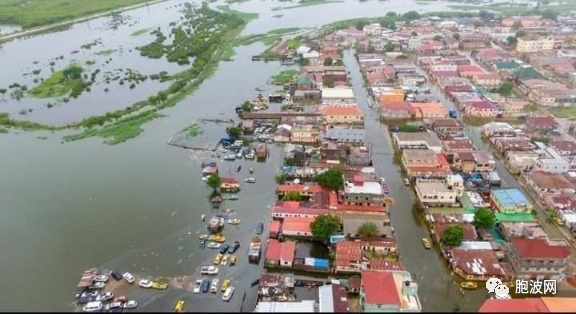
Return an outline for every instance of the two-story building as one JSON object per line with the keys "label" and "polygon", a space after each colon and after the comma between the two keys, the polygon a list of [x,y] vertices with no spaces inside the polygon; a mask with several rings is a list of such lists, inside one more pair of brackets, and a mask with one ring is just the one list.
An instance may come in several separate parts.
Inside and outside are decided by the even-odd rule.
{"label": "two-story building", "polygon": [[453,164],[455,169],[460,170],[467,173],[478,171],[493,171],[495,168],[495,161],[491,153],[484,151],[472,151],[468,152],[459,152],[454,154],[453,159]]}
{"label": "two-story building", "polygon": [[381,184],[375,181],[366,181],[365,177],[361,175],[354,175],[351,180],[347,179],[344,183],[344,189],[338,192],[339,199],[339,203],[351,205],[385,206],[385,195],[383,192]]}
{"label": "two-story building", "polygon": [[463,180],[461,176],[457,175],[450,175],[444,180],[416,179],[415,191],[421,203],[427,206],[453,206],[457,204],[458,200],[462,195],[464,188]]}
{"label": "two-story building", "polygon": [[564,272],[568,265],[571,252],[569,247],[565,240],[557,240],[553,241],[548,239],[542,238],[531,239],[518,237],[511,240],[508,253],[508,257],[517,275],[517,279],[538,280],[561,280],[565,277]]}
{"label": "two-story building", "polygon": [[570,169],[570,164],[565,160],[563,156],[558,153],[557,151],[550,147],[545,149],[545,155],[537,160],[535,167],[536,170],[550,173],[555,174],[560,174],[568,172]]}
{"label": "two-story building", "polygon": [[323,105],[320,109],[323,119],[324,124],[334,125],[345,124],[343,125],[359,124],[363,124],[364,120],[364,116],[358,106],[354,105]]}
{"label": "two-story building", "polygon": [[492,189],[490,196],[490,201],[493,206],[498,212],[503,213],[529,213],[534,207],[530,201],[525,195],[519,188],[500,188],[496,189]]}
{"label": "two-story building", "polygon": [[464,124],[460,120],[449,118],[442,119],[434,119],[432,123],[432,129],[440,138],[453,137],[458,137],[462,135],[464,130]]}

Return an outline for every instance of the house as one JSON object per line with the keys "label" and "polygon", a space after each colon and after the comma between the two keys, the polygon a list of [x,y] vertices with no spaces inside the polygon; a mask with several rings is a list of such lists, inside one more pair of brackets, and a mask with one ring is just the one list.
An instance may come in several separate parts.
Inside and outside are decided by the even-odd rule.
{"label": "house", "polygon": [[290,142],[290,138],[292,133],[292,126],[284,124],[280,124],[282,125],[279,125],[274,133],[274,142],[286,143]]}
{"label": "house", "polygon": [[467,223],[456,224],[446,223],[434,223],[431,228],[432,233],[433,233],[438,241],[441,240],[445,231],[452,226],[461,226],[464,232],[463,235],[463,241],[473,241],[477,240],[478,236],[474,225]]}
{"label": "house", "polygon": [[483,48],[487,46],[489,42],[489,38],[487,34],[482,33],[478,32],[461,32],[458,39],[460,44],[459,43],[459,48],[464,49],[478,49]]}
{"label": "house", "polygon": [[393,229],[390,225],[390,220],[389,215],[380,213],[357,213],[339,212],[338,215],[341,218],[343,226],[343,232],[346,237],[355,239],[359,237],[358,230],[363,224],[367,222],[371,222],[375,223],[380,231],[380,236],[387,237],[394,235]]}
{"label": "house", "polygon": [[317,143],[319,139],[320,130],[317,126],[311,125],[298,125],[291,128],[290,142],[294,143],[313,144]]}
{"label": "house", "polygon": [[296,246],[296,242],[292,241],[288,241],[280,243],[280,250],[279,257],[280,267],[292,267],[294,259]]}
{"label": "house", "polygon": [[473,87],[469,79],[461,77],[440,77],[437,81],[439,87],[445,92],[468,92],[472,91]]}
{"label": "house", "polygon": [[222,191],[231,192],[237,192],[241,189],[240,188],[239,180],[235,178],[229,177],[221,177],[221,183],[220,188]]}
{"label": "house", "polygon": [[323,121],[324,124],[362,124],[364,121],[364,117],[361,111],[358,106],[342,105],[325,105],[320,108],[320,112],[322,113]]}
{"label": "house", "polygon": [[409,102],[402,101],[400,102],[379,102],[380,109],[382,118],[387,119],[407,119],[411,118],[412,114],[412,108]]}
{"label": "house", "polygon": [[550,117],[532,117],[528,119],[527,120],[526,127],[532,131],[540,132],[545,134],[549,132],[553,132],[558,130],[559,125],[555,120],[554,118]]}
{"label": "house", "polygon": [[395,88],[393,89],[383,89],[380,93],[378,100],[383,103],[390,102],[403,102],[405,99],[405,92],[403,89],[399,88]]}
{"label": "house", "polygon": [[410,273],[405,271],[363,271],[361,277],[360,300],[360,307],[362,312],[421,312],[422,308],[418,295],[418,287],[417,283],[413,281]]}
{"label": "house", "polygon": [[281,221],[277,220],[272,220],[271,222],[270,220],[268,231],[269,229],[269,237],[273,239],[277,239],[281,232]]}
{"label": "house", "polygon": [[472,78],[476,75],[482,75],[486,73],[486,72],[479,67],[474,65],[461,65],[457,67],[457,71],[460,77]]}
{"label": "house", "polygon": [[515,50],[519,53],[529,53],[553,50],[555,41],[552,37],[548,36],[527,36],[523,37],[519,37],[517,42]]}
{"label": "house", "polygon": [[508,153],[512,151],[528,152],[534,150],[535,146],[531,141],[524,138],[504,137],[495,137],[491,139],[494,144],[496,148],[503,156],[507,156]]}
{"label": "house", "polygon": [[567,140],[551,140],[548,146],[552,148],[562,156],[571,156],[576,155],[576,142],[571,141]]}
{"label": "house", "polygon": [[307,238],[312,238],[312,231],[310,225],[316,219],[309,217],[286,217],[283,221],[281,229],[281,235],[286,237]]}
{"label": "house", "polygon": [[464,172],[469,173],[479,171],[493,171],[495,168],[495,161],[491,153],[484,151],[473,151],[469,152],[459,152],[454,154],[453,159],[454,164],[455,168]]}
{"label": "house", "polygon": [[362,205],[375,206],[385,206],[385,199],[386,197],[379,182],[373,181],[366,181],[364,177],[360,175],[354,175],[352,179],[346,179],[344,183],[344,189],[338,192],[339,199],[339,203],[351,205],[357,205],[364,206]]}
{"label": "house", "polygon": [[346,287],[338,284],[331,284],[319,287],[318,292],[319,301],[318,304],[318,312],[335,313],[344,313],[349,311],[348,304]]}
{"label": "house", "polygon": [[528,213],[534,208],[533,205],[519,188],[500,188],[496,189],[492,189],[490,193],[490,202],[498,212],[503,213]]}
{"label": "house", "polygon": [[442,150],[442,142],[434,132],[395,132],[392,137],[395,145],[397,147],[400,149],[424,149],[431,150],[439,154]]}
{"label": "house", "polygon": [[479,310],[480,313],[503,313],[507,312],[516,313],[543,312],[550,312],[543,301],[541,299],[543,298],[525,298],[505,299],[487,298],[483,303]]}
{"label": "house", "polygon": [[371,153],[369,147],[360,146],[358,147],[351,147],[350,149],[350,153],[348,156],[348,161],[351,166],[371,166],[372,164]]}
{"label": "house", "polygon": [[476,117],[495,117],[499,112],[496,106],[490,102],[486,101],[476,101],[465,104],[464,111],[466,115]]}
{"label": "house", "polygon": [[475,74],[472,76],[472,80],[474,84],[484,87],[489,88],[495,88],[501,85],[502,81],[499,75],[495,73],[485,73],[481,74]]}
{"label": "house", "polygon": [[294,102],[299,102],[316,101],[321,99],[322,95],[321,90],[315,89],[311,89],[313,90],[295,90],[292,95],[294,97],[292,97]]}
{"label": "house", "polygon": [[422,149],[404,149],[402,153],[402,158],[403,164],[409,176],[414,178],[417,177],[443,179],[452,173],[450,170],[449,164],[446,158],[443,154],[438,154],[434,151]]}
{"label": "house", "polygon": [[519,237],[531,239],[536,238],[548,238],[548,235],[541,225],[537,222],[500,222],[498,226],[501,233],[506,240],[509,241],[513,238]]}
{"label": "house", "polygon": [[327,209],[314,208],[304,207],[300,207],[299,202],[292,203],[288,202],[284,202],[284,204],[280,206],[275,206],[273,210],[272,216],[273,218],[282,219],[289,217],[310,217],[314,218],[320,215],[324,215],[332,213]]}
{"label": "house", "polygon": [[416,102],[411,103],[413,116],[418,119],[431,118],[448,118],[448,110],[442,103],[436,102],[428,102],[424,103]]}
{"label": "house", "polygon": [[307,76],[301,76],[297,79],[296,84],[298,90],[312,90],[317,88],[316,82],[314,80]]}
{"label": "house", "polygon": [[256,306],[254,312],[259,313],[284,313],[288,312],[305,313],[312,313],[316,312],[317,305],[315,300],[304,300],[300,301],[295,301],[285,302],[287,301],[277,302],[259,301]]}
{"label": "house", "polygon": [[280,184],[277,188],[277,194],[282,197],[289,193],[296,193],[302,197],[311,197],[318,193],[322,192],[323,188],[316,184]]}
{"label": "house", "polygon": [[368,262],[363,260],[362,248],[362,244],[360,242],[350,241],[344,241],[335,244],[335,254],[333,266],[334,268],[334,272],[357,273],[361,272],[363,270],[368,269]]}
{"label": "house", "polygon": [[527,172],[531,171],[535,168],[536,164],[540,157],[538,153],[530,151],[508,151],[505,156],[506,164],[511,172],[516,174],[520,174],[524,172]]}
{"label": "house", "polygon": [[280,261],[280,242],[276,239],[269,239],[267,243],[266,251],[265,256],[265,265],[269,267],[276,267],[279,265]]}
{"label": "house", "polygon": [[501,109],[504,111],[504,116],[511,116],[513,117],[522,116],[526,114],[526,106],[530,105],[531,104],[527,101],[522,99],[514,99],[508,98],[504,103],[500,104]]}
{"label": "house", "polygon": [[448,177],[445,181],[443,180],[417,179],[415,185],[415,191],[418,198],[421,203],[426,206],[436,206],[436,207],[445,205],[450,206],[454,206],[462,194],[464,188],[463,179],[458,175],[454,175]]}
{"label": "house", "polygon": [[333,88],[321,88],[322,102],[331,104],[354,103],[356,102],[353,90],[350,88],[338,87]]}
{"label": "house", "polygon": [[334,127],[328,127],[323,138],[337,143],[342,143],[354,145],[363,145],[365,136],[365,129],[356,128]]}
{"label": "house", "polygon": [[440,118],[438,119],[434,119],[432,123],[432,129],[440,138],[451,137],[457,137],[462,135],[464,130],[464,124],[460,121],[456,119],[448,118]]}
{"label": "house", "polygon": [[545,155],[539,158],[536,163],[535,167],[537,170],[554,174],[560,174],[568,172],[570,168],[570,165],[566,159],[552,148],[549,147],[544,150]]}
{"label": "house", "polygon": [[508,257],[517,275],[517,279],[542,280],[562,280],[565,276],[563,272],[569,264],[569,260],[571,253],[569,245],[563,240],[558,240],[554,241],[540,238],[536,239],[518,238],[511,239],[508,253]]}
{"label": "house", "polygon": [[576,192],[576,188],[573,182],[570,181],[565,175],[561,174],[553,174],[545,172],[539,171],[535,171],[525,176],[525,178],[527,183],[540,197],[547,193],[560,194],[566,193],[567,194],[573,194]]}
{"label": "house", "polygon": [[[379,238],[369,240],[361,241],[362,245],[362,250],[368,252],[373,252],[384,255],[391,253],[395,253],[397,249],[397,241],[393,238]],[[370,269],[374,270],[372,263]]]}
{"label": "house", "polygon": [[[471,248],[455,248],[450,251],[450,265],[456,274],[457,274],[466,280],[477,281],[485,281],[493,277],[506,281],[514,277],[512,269],[505,263],[500,263],[494,250],[491,249],[489,242],[483,242],[473,241],[468,243],[480,247],[479,249]],[[480,243],[487,243],[486,249],[484,245]]]}

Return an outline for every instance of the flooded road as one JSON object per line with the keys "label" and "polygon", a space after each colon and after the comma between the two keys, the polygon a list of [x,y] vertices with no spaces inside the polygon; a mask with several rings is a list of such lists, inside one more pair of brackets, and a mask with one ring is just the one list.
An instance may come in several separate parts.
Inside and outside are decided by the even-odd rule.
{"label": "flooded road", "polygon": [[[210,192],[200,179],[200,163],[208,156],[165,145],[169,138],[198,119],[236,119],[233,107],[258,95],[254,88],[265,87],[267,80],[283,68],[276,62],[251,62],[249,57],[264,51],[264,45],[258,44],[237,48],[233,62],[222,62],[214,75],[203,83],[198,91],[174,107],[161,111],[166,116],[144,125],[145,130],[140,136],[121,145],[107,147],[98,137],[62,145],[60,138],[68,132],[14,132],[0,135],[0,166],[2,173],[0,180],[0,278],[4,279],[0,291],[0,311],[69,311],[75,287],[83,270],[90,267],[107,267],[153,276],[198,276],[198,268],[211,262],[216,252],[199,250],[196,232],[202,233],[206,225],[199,220],[202,213],[211,214],[207,198]],[[144,40],[130,35],[135,30],[169,23],[177,13],[162,9],[183,1],[169,1],[128,12],[132,16],[139,16],[139,23],[122,25],[117,30],[101,29],[110,18],[102,18],[76,24],[68,30],[5,43],[0,50],[0,87],[22,79],[22,73],[29,72],[34,61],[44,64],[63,54],[65,62],[71,60],[70,52],[86,43],[101,37],[103,44],[94,51],[116,49],[110,61],[137,67],[145,75],[161,70],[177,71],[180,67],[169,68],[166,62],[135,58],[128,50]],[[412,200],[392,162],[391,146],[384,127],[378,123],[375,115],[370,114],[367,124],[369,141],[374,143],[376,167],[389,179],[391,192],[397,201],[392,214],[407,269],[418,274],[425,309],[440,309],[457,302],[467,307],[475,304],[455,294],[449,284],[436,253],[422,250],[420,240],[425,234],[412,211]],[[232,301],[225,303],[213,296],[187,294],[182,291],[156,292],[140,299],[138,287],[132,290],[144,306],[140,310],[171,310],[176,300],[185,294],[189,310],[231,311],[239,309],[243,292],[260,271],[256,265],[243,266],[246,247],[257,221],[266,219],[269,214],[268,206],[274,199],[274,175],[280,165],[280,150],[272,149],[268,163],[253,163],[258,182],[240,192],[240,200],[228,204],[243,219],[239,229],[225,227],[225,237],[241,239],[242,243],[237,267],[227,267],[220,278],[230,276],[238,289]],[[437,10],[441,4],[422,6],[401,0],[360,2],[354,1],[271,12],[273,7],[290,5],[279,1],[256,1],[232,5],[235,10],[261,12],[261,17],[248,25],[244,34],[261,33],[283,27],[311,27],[338,20],[364,16],[384,15],[386,11]],[[92,92],[95,102],[82,98],[77,102],[49,109],[38,107],[27,118],[45,122],[61,123],[123,106],[140,92],[119,90],[117,95],[110,90],[110,98],[101,98]],[[12,113],[44,102],[29,103],[0,101],[1,111]],[[93,57],[93,52],[80,52],[74,57],[83,62]],[[362,97],[358,74],[352,74],[358,98]],[[224,134],[210,131],[207,135],[215,142]],[[155,87],[140,85],[145,96]],[[360,99],[361,108],[368,113],[365,100]],[[251,166],[243,163],[243,172]],[[221,171],[226,176],[228,171],[225,166]],[[244,311],[253,310],[246,303]],[[271,17],[283,13],[282,19]],[[246,300],[253,300],[254,296],[247,295]]]}

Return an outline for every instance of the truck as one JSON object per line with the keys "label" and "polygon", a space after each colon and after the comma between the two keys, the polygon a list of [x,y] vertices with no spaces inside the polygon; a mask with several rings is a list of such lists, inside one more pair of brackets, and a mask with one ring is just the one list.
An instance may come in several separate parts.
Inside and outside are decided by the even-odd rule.
{"label": "truck", "polygon": [[249,246],[249,251],[248,255],[250,264],[251,263],[259,263],[261,255],[261,241],[260,237],[256,236],[252,238],[252,239]]}
{"label": "truck", "polygon": [[451,109],[450,111],[449,109],[449,115],[450,117],[455,119],[456,117],[457,119],[457,111],[455,109]]}

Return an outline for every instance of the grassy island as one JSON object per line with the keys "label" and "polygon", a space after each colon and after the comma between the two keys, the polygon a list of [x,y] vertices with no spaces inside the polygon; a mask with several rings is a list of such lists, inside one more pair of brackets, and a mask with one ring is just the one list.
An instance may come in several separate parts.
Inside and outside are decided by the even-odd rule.
{"label": "grassy island", "polygon": [[54,72],[51,76],[42,82],[37,86],[30,90],[30,95],[37,98],[61,97],[70,94],[71,97],[78,97],[84,90],[87,84],[83,81],[82,76],[83,68],[74,64],[62,70]]}

